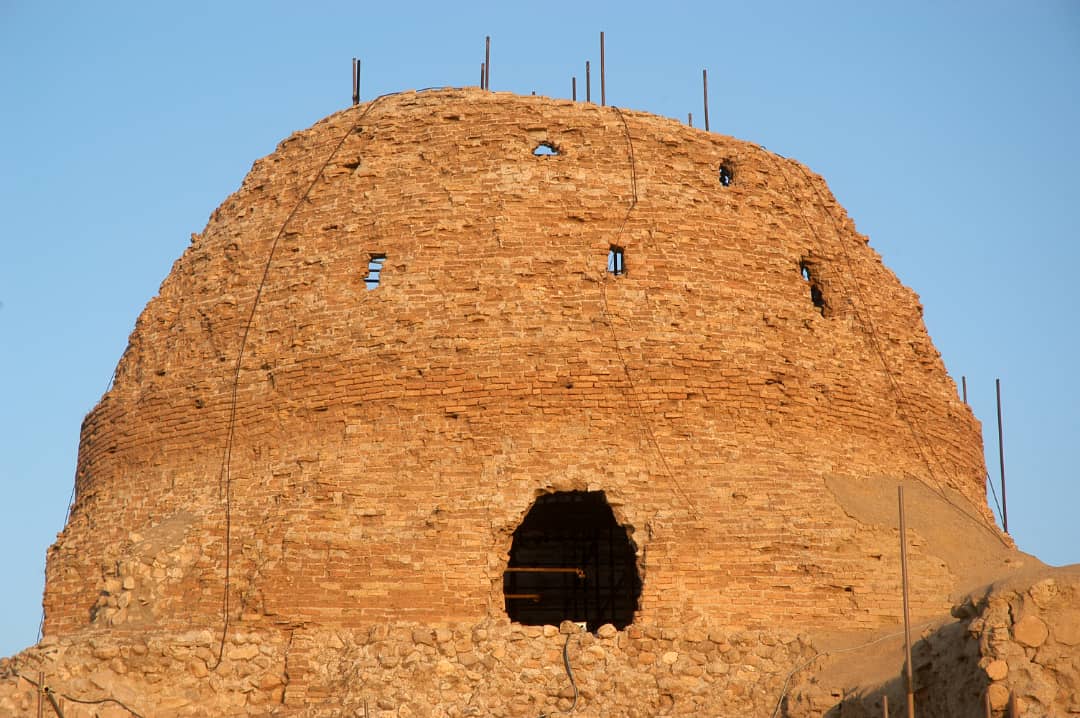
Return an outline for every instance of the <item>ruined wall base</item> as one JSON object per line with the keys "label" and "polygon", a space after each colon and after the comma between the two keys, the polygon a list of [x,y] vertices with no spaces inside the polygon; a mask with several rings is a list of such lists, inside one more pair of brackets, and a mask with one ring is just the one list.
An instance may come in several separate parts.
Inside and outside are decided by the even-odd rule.
{"label": "ruined wall base", "polygon": [[[676,627],[635,623],[620,632],[608,624],[592,635],[567,622],[560,626],[526,626],[493,620],[435,626],[404,622],[375,625],[363,630],[237,624],[230,630],[218,665],[219,629],[210,627],[170,633],[96,628],[60,638],[49,638],[12,658],[0,660],[0,716],[37,716],[36,682],[42,673],[67,718],[126,718],[133,713],[146,717],[291,716],[391,718],[488,716],[530,718],[560,712],[583,716],[653,717],[662,715],[878,718],[886,694],[894,715],[903,705],[902,659],[895,658],[902,643],[896,631],[858,641],[816,646],[807,636],[765,631],[734,632],[702,623]],[[995,584],[953,607],[952,615],[916,631],[913,657],[918,715],[927,718],[985,715],[983,701],[989,696],[994,718],[1004,718],[1010,698],[1023,718],[1080,715],[1080,566],[1049,570]],[[873,678],[874,661],[888,678]],[[44,716],[56,715],[45,701]]]}
{"label": "ruined wall base", "polygon": [[[1007,718],[1012,701],[1016,717],[1037,718],[1080,715],[1080,565],[1039,571],[999,582],[973,593],[953,608],[951,617],[913,631],[912,657],[916,708],[920,718],[950,718],[961,716],[984,718],[988,699],[993,718]],[[824,716],[831,718],[881,718],[883,697],[888,696],[891,716],[902,710],[906,700],[901,636],[890,634],[887,641],[875,641],[858,653],[827,652],[794,677],[783,715],[793,718]],[[866,680],[875,660],[883,659],[891,674],[886,680]]]}
{"label": "ruined wall base", "polygon": [[973,597],[965,606],[973,615],[966,628],[979,648],[979,667],[985,676],[992,707],[1004,715],[1010,694],[1014,696],[1019,714],[1028,717],[1080,715],[1080,565],[1042,573],[1027,581],[1009,581],[993,587],[986,595]]}
{"label": "ruined wall base", "polygon": [[[712,630],[705,625],[675,629],[633,625],[622,631],[604,625],[594,636],[567,622],[561,628],[490,622],[436,627],[405,623],[377,625],[363,631],[293,628],[250,631],[241,626],[229,634],[221,665],[214,671],[219,636],[207,629],[163,636],[99,631],[44,641],[0,666],[0,715],[36,716],[36,690],[27,680],[44,673],[47,684],[56,694],[88,699],[116,698],[142,716],[368,716],[378,718],[413,716],[534,716],[572,709],[581,716],[734,715],[771,715],[792,670],[815,652],[805,638],[758,631],[740,633]],[[114,703],[80,705],[61,697],[65,718],[119,718],[131,714]],[[572,684],[564,662],[564,649],[574,679]]]}

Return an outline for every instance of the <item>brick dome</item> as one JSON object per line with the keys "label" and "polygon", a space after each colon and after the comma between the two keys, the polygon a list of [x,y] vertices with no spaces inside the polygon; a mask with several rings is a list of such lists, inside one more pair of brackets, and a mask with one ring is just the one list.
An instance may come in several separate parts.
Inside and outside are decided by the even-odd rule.
{"label": "brick dome", "polygon": [[[226,581],[232,620],[250,625],[368,626],[383,621],[510,621],[507,577],[514,535],[541,496],[590,496],[615,519],[597,553],[626,545],[639,585],[626,621],[675,622],[699,618],[732,627],[875,628],[897,621],[895,486],[909,486],[915,531],[913,609],[920,616],[948,610],[950,593],[965,587],[977,559],[1005,550],[985,503],[980,431],[927,335],[918,298],[887,269],[817,175],[758,146],[640,112],[474,89],[394,94],[335,114],[283,141],[212,215],[138,319],[112,386],[84,422],[72,516],[48,557],[45,634],[69,632],[87,624],[168,628],[219,624]],[[575,568],[556,548],[533,551],[535,567]],[[533,596],[582,579],[566,574],[520,590]],[[608,591],[632,573],[611,570]]]}

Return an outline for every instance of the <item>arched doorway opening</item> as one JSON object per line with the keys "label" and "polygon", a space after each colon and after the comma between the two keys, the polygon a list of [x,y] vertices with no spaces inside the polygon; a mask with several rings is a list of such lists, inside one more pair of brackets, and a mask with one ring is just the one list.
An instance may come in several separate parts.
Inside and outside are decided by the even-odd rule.
{"label": "arched doorway opening", "polygon": [[528,625],[557,625],[566,619],[586,623],[590,632],[609,622],[620,629],[633,622],[642,586],[635,559],[635,548],[624,527],[618,524],[603,492],[569,491],[542,495],[535,502],[515,532],[503,581],[506,611],[512,621]]}

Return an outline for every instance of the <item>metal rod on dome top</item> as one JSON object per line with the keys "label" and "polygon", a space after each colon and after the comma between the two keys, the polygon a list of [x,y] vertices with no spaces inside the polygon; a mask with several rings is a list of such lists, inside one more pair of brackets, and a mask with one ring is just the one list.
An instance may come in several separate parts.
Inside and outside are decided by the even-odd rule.
{"label": "metal rod on dome top", "polygon": [[966,376],[962,375],[961,380],[962,378],[962,398],[964,403],[968,405],[967,389]]}
{"label": "metal rod on dome top", "polygon": [[710,127],[709,122],[709,110],[708,93],[707,70],[703,68],[703,90],[704,112],[704,120],[705,130],[709,131]]}
{"label": "metal rod on dome top", "polygon": [[359,102],[360,70],[360,62],[355,56],[352,60],[352,104],[356,106]]}
{"label": "metal rod on dome top", "polygon": [[600,75],[601,79],[601,105],[606,107],[606,85],[605,62],[605,53],[604,32],[600,31],[600,53],[601,71]]}
{"label": "metal rod on dome top", "polygon": [[485,76],[484,89],[490,90],[490,52],[491,40],[490,36],[486,36],[485,41],[485,61],[484,65],[485,69]]}
{"label": "metal rod on dome top", "polygon": [[576,76],[572,76],[572,100],[577,101]]}
{"label": "metal rod on dome top", "polygon": [[591,102],[591,85],[590,62],[586,60],[585,66],[586,88],[586,102]]}
{"label": "metal rod on dome top", "polygon": [[688,118],[687,122],[690,127],[694,127],[693,126],[692,112],[688,112]]}
{"label": "metal rod on dome top", "polygon": [[908,718],[914,718],[914,706],[913,683],[911,650],[910,617],[908,582],[908,564],[906,538],[906,522],[903,491],[903,486],[899,484],[898,489],[899,523],[901,556],[902,590],[902,597],[905,643],[905,682],[907,701],[907,712]]}
{"label": "metal rod on dome top", "polygon": [[1002,405],[1001,398],[1001,380],[996,378],[997,420],[999,457],[1001,484],[1001,506],[1003,529],[1007,535],[1008,531],[1006,489],[1005,466],[1003,444]]}
{"label": "metal rod on dome top", "polygon": [[480,88],[481,90],[485,89],[485,63],[481,61],[480,66]]}

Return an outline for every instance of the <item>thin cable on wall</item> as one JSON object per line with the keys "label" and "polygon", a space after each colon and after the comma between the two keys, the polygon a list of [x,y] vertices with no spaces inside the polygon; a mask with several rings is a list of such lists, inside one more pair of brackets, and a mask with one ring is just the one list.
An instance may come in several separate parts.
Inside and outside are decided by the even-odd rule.
{"label": "thin cable on wall", "polygon": [[[770,718],[776,718],[783,705],[783,701],[787,696],[790,681],[798,672],[808,667],[818,659],[827,656],[853,652],[905,634],[903,629],[856,645],[845,648],[820,651],[816,653],[808,659],[791,670],[787,675],[781,687],[781,692]],[[914,630],[921,630],[930,626],[937,622],[932,620],[913,626]]]}
{"label": "thin cable on wall", "polygon": [[[574,634],[568,633],[564,645],[562,653],[564,669],[573,690],[573,699],[570,707],[566,710],[556,711],[557,713],[568,714],[573,713],[576,709],[579,696],[579,691],[571,666],[568,653],[568,649],[570,641]],[[548,718],[555,713],[546,713],[541,715],[537,718]]]}
{"label": "thin cable on wall", "polygon": [[[889,366],[885,353],[878,339],[875,325],[868,312],[864,320],[860,315],[859,319],[869,327],[869,337],[879,358],[895,398],[898,410],[908,426],[924,464],[931,478],[938,482],[934,469],[935,462],[945,472],[944,465],[933,445],[919,428],[918,422],[906,408],[907,401],[897,380]],[[811,187],[822,210],[829,218],[842,251],[860,303],[864,306],[868,306],[855,273],[850,254],[835,216],[827,209],[825,201],[817,187],[801,165],[797,165],[806,182]],[[983,521],[970,514],[958,505],[939,487],[931,487],[948,503],[961,513],[971,519],[981,527],[992,534],[1004,545],[1009,545],[997,532],[991,530]]]}
{"label": "thin cable on wall", "polygon": [[986,482],[989,486],[998,512],[998,519],[1003,521],[1003,517],[1002,508],[995,489],[994,483],[991,479],[988,471],[986,474]]}
{"label": "thin cable on wall", "polygon": [[75,703],[86,705],[101,705],[109,703],[115,704],[136,718],[144,717],[118,699],[111,697],[99,699],[80,699],[65,693],[59,693],[52,690],[49,686],[34,680],[20,673],[14,674],[33,685],[47,697],[55,713],[59,718],[63,718],[63,713],[55,699],[55,695]]}
{"label": "thin cable on wall", "polygon": [[231,459],[235,433],[239,379],[248,338],[262,293],[268,277],[276,249],[287,227],[322,176],[325,170],[349,136],[353,134],[370,111],[378,102],[386,97],[403,93],[388,93],[377,97],[367,104],[359,116],[337,142],[285,219],[271,244],[243,332],[234,368],[226,442],[219,479],[219,492],[223,492],[225,507],[225,573],[223,597],[223,628],[215,663],[208,670],[216,670],[221,664],[230,621],[231,555]]}
{"label": "thin cable on wall", "polygon": [[[857,320],[866,330],[866,334],[880,362],[899,414],[911,433],[917,451],[932,480],[938,482],[931,460],[927,453],[928,449],[940,466],[941,461],[918,429],[915,421],[906,409],[906,400],[892,371],[878,339],[876,327],[868,313],[864,316],[858,306],[869,306],[863,295],[860,283],[855,275],[852,260],[836,218],[826,208],[824,199],[804,168],[796,162],[805,182],[816,196],[821,209],[828,217],[832,225],[847,268],[847,274],[854,286],[854,293],[859,305],[852,304],[852,308]],[[776,159],[780,156],[763,149],[777,167],[791,198],[818,245],[824,247],[821,237],[803,210],[785,169]],[[940,486],[930,484],[924,481],[923,483],[964,516],[995,536],[1004,545],[1009,546],[996,532],[990,530],[983,521],[972,515],[954,502]],[[846,286],[845,272],[837,274]]]}
{"label": "thin cable on wall", "polygon": [[627,216],[629,216],[629,211],[635,207],[638,201],[636,163],[632,138],[628,125],[624,116],[620,109],[616,106],[611,107],[622,123],[626,136],[630,162],[631,176],[632,201],[628,211]]}
{"label": "thin cable on wall", "polygon": [[[600,286],[603,316],[610,333],[617,357],[622,367],[632,395],[635,400],[637,412],[651,444],[663,467],[666,475],[687,505],[690,512],[696,521],[701,519],[694,504],[671,468],[642,407],[637,388],[619,342],[610,313],[606,291],[606,283],[601,281]],[[636,166],[632,136],[624,116],[618,107],[612,105],[612,109],[621,121],[626,135],[631,174],[631,184],[632,200],[615,235],[614,244],[618,245],[624,232],[630,216],[638,202]]]}

